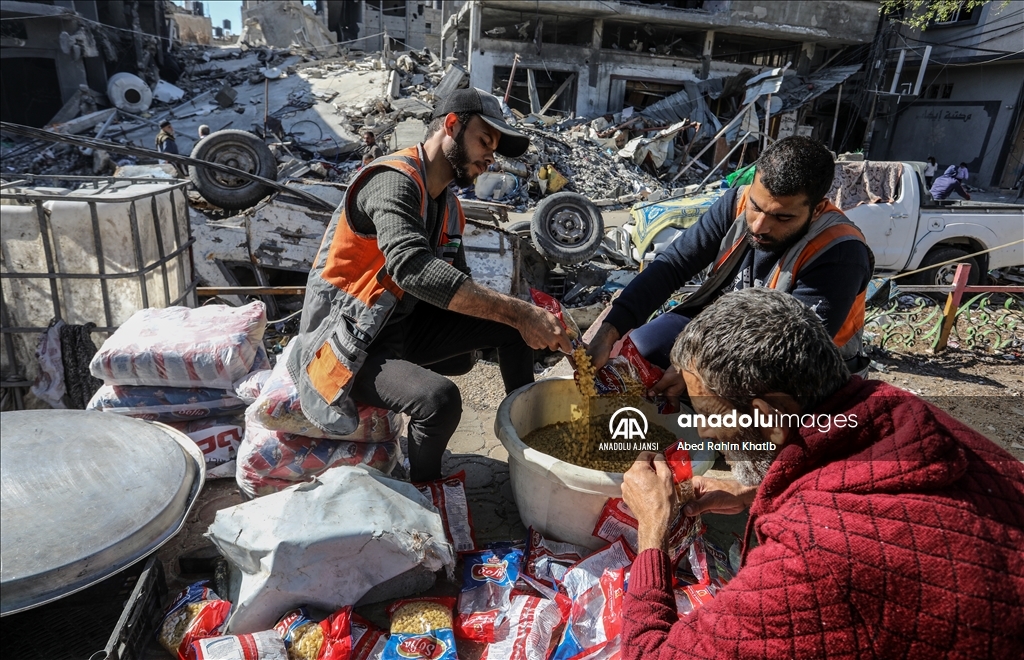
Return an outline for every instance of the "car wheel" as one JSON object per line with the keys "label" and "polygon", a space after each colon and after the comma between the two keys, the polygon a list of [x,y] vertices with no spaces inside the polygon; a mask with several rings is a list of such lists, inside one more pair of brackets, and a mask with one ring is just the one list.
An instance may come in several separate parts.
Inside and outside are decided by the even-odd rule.
{"label": "car wheel", "polygon": [[[276,180],[277,170],[276,159],[263,140],[252,134],[242,130],[223,130],[211,134],[198,142],[191,153],[192,158],[228,166],[268,179]],[[230,210],[248,209],[272,191],[270,187],[257,181],[195,165],[189,165],[189,176],[199,193],[211,204]]]}
{"label": "car wheel", "polygon": [[590,258],[597,252],[604,234],[603,219],[599,210],[589,199],[578,194],[569,192],[560,192],[543,199],[538,205],[531,221],[531,235],[535,246],[540,253],[554,262],[568,265],[580,263]]}
{"label": "car wheel", "polygon": [[961,259],[969,253],[959,248],[949,247],[937,247],[928,253],[923,260],[919,268],[926,268],[932,265],[956,259],[958,262],[937,266],[912,276],[913,284],[952,286],[954,281],[955,272],[959,263],[969,264],[971,268],[968,278],[968,285],[975,285],[980,282],[982,274],[976,259],[970,257]]}

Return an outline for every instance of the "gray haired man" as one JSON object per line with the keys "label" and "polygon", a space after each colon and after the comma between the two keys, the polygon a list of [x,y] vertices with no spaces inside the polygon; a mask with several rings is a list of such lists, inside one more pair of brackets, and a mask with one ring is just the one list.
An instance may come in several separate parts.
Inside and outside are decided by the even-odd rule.
{"label": "gray haired man", "polygon": [[1024,642],[1024,520],[1024,465],[983,436],[918,397],[881,382],[851,377],[832,338],[813,311],[790,295],[764,288],[750,288],[724,295],[687,325],[673,346],[670,360],[686,381],[701,438],[724,444],[736,480],[693,479],[696,499],[685,506],[687,512],[737,513],[750,507],[739,572],[709,602],[681,620],[677,614],[666,537],[677,503],[671,472],[661,454],[644,453],[623,477],[623,498],[637,519],[639,553],[633,564],[622,610],[623,658],[856,657],[1018,657]]}

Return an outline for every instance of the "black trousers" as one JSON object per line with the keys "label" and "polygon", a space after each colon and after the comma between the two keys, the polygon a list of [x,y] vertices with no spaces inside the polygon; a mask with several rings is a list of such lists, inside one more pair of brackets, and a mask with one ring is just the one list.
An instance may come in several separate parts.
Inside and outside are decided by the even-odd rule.
{"label": "black trousers", "polygon": [[351,396],[358,402],[408,414],[412,420],[409,426],[409,443],[410,479],[415,482],[440,479],[443,453],[461,418],[462,400],[457,386],[443,375],[460,375],[472,369],[472,350],[497,348],[501,374],[506,393],[534,381],[533,350],[527,346],[518,330],[505,324],[471,317],[442,309],[421,301],[407,317],[385,327],[369,347],[367,359],[355,377]]}

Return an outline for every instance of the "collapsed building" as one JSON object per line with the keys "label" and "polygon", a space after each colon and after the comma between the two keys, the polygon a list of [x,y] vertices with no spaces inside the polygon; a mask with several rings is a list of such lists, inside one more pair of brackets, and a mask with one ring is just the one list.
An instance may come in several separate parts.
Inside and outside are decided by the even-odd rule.
{"label": "collapsed building", "polygon": [[0,4],[0,114],[4,120],[38,127],[47,124],[65,105],[82,96],[92,107],[105,101],[101,96],[107,88],[109,78],[120,72],[136,73],[153,85],[160,78],[173,83],[180,71],[169,51],[171,46],[165,0],[123,0],[104,2],[93,0],[64,0],[47,3],[16,0]]}

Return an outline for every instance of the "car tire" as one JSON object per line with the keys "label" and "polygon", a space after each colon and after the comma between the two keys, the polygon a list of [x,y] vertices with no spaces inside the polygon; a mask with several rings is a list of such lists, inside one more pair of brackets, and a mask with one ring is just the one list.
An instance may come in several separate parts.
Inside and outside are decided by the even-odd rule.
{"label": "car tire", "polygon": [[518,236],[523,239],[532,241],[531,230],[531,221],[525,220],[517,221],[506,226],[505,230],[510,233]]}
{"label": "car tire", "polygon": [[959,262],[935,267],[912,276],[913,284],[922,285],[940,285],[951,286],[958,263],[970,264],[971,268],[968,278],[968,285],[976,285],[980,282],[982,274],[977,260],[971,257],[960,259],[970,253],[962,249],[953,247],[936,247],[929,252],[922,261],[919,268],[926,268],[932,265],[955,259]]}
{"label": "car tire", "polygon": [[[277,160],[263,140],[251,133],[239,130],[222,130],[209,135],[198,142],[191,153],[192,158],[229,166],[268,179],[277,180]],[[189,165],[189,176],[198,191],[208,203],[229,210],[248,209],[271,192],[272,188],[255,180],[245,179],[197,165]]]}
{"label": "car tire", "polygon": [[590,200],[576,193],[560,192],[543,199],[538,205],[531,221],[531,234],[535,248],[547,258],[557,263],[568,265],[577,264],[590,259],[600,247],[604,232],[603,219],[599,210]]}

